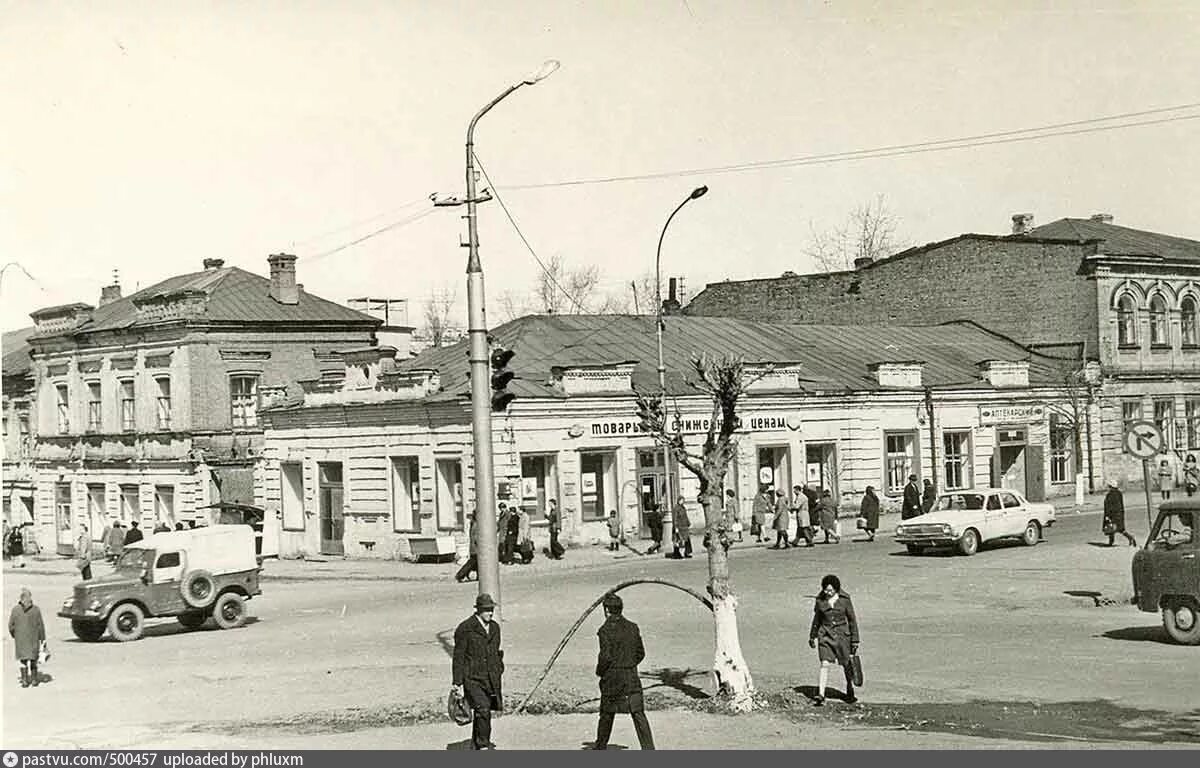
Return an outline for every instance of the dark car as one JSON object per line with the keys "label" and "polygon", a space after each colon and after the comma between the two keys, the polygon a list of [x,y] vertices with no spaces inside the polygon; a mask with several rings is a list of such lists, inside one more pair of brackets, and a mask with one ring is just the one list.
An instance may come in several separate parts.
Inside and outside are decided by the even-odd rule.
{"label": "dark car", "polygon": [[1200,549],[1196,526],[1200,513],[1200,499],[1181,499],[1162,502],[1145,548],[1135,554],[1132,567],[1134,602],[1143,611],[1161,613],[1164,626],[1171,639],[1180,644],[1200,645],[1200,561],[1197,557]]}

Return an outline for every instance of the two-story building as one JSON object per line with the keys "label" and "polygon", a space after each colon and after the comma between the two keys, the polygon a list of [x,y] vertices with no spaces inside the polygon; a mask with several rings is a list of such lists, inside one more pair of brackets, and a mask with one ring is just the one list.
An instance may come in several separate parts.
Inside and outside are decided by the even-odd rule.
{"label": "two-story building", "polygon": [[30,327],[16,331],[4,333],[2,340],[3,356],[0,362],[0,378],[2,382],[0,401],[3,429],[0,475],[2,479],[3,520],[10,525],[20,525],[34,520],[34,490],[32,466],[32,394],[34,388],[28,339],[35,329]]}
{"label": "two-story building", "polygon": [[1155,421],[1166,436],[1168,452],[1162,456],[1177,467],[1188,452],[1200,455],[1200,352],[1196,316],[1200,293],[1200,241],[1115,225],[1106,213],[1086,219],[1063,219],[1034,228],[1032,214],[1013,215],[1012,233],[1003,236],[968,234],[914,248],[875,262],[864,258],[849,271],[708,284],[683,311],[690,316],[727,316],[763,321],[844,325],[884,323],[921,324],[967,319],[1047,354],[1091,362],[1088,374],[1063,383],[1064,391],[1084,405],[1077,418],[1063,419],[1073,436],[1079,435],[1080,451],[1071,450],[1070,471],[1087,474],[1094,488],[1107,479],[1141,483],[1141,463],[1122,453],[1122,437],[1128,423],[1141,419]]}
{"label": "two-story building", "polygon": [[[373,345],[379,320],[309,293],[296,280],[296,256],[277,254],[269,257],[269,279],[205,258],[202,271],[175,276],[125,297],[117,284],[103,288],[99,305],[73,304],[34,311],[35,331],[30,337],[36,439],[33,465],[37,532],[42,549],[69,553],[80,523],[86,521],[95,539],[112,520],[137,521],[145,529],[210,515],[209,504],[253,502],[253,468],[262,448],[262,428],[257,415],[265,398],[282,397],[297,380],[341,376],[344,368],[337,351]],[[276,543],[266,539],[262,553],[271,554]]]}
{"label": "two-story building", "polygon": [[[869,484],[895,499],[909,474],[936,465],[952,489],[1000,484],[1020,489],[1033,499],[1070,491],[1062,439],[1055,441],[1049,413],[1059,404],[1059,361],[968,323],[928,327],[879,326],[841,327],[765,324],[726,318],[671,317],[665,331],[666,386],[688,444],[700,450],[713,404],[689,383],[693,354],[743,356],[755,377],[740,405],[739,449],[727,480],[748,520],[752,498],[762,485],[787,489],[802,482],[829,489],[854,506]],[[476,502],[466,341],[398,363],[388,347],[346,352],[343,382],[307,382],[304,397],[264,409],[265,445],[256,483],[256,503],[279,517],[280,556],[334,555],[397,558],[416,552],[414,543],[450,539],[462,551],[464,520]],[[543,540],[546,504],[558,501],[567,542],[604,539],[607,513],[616,510],[626,529],[646,532],[641,515],[670,488],[695,512],[698,480],[664,461],[662,452],[637,421],[634,391],[658,392],[654,317],[557,315],[523,317],[492,330],[497,345],[514,350],[513,404],[492,419],[497,499],[529,511]]]}

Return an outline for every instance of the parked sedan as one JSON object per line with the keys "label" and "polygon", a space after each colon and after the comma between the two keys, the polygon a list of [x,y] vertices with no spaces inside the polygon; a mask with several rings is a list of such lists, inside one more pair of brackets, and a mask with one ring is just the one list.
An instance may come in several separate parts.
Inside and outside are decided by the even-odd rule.
{"label": "parked sedan", "polygon": [[906,546],[910,554],[919,554],[929,547],[954,547],[963,555],[974,555],[982,543],[1008,538],[1019,538],[1026,546],[1034,546],[1042,537],[1043,530],[1055,522],[1055,510],[1052,504],[1030,502],[1017,491],[1000,487],[942,493],[930,512],[904,521],[896,528],[895,541]]}

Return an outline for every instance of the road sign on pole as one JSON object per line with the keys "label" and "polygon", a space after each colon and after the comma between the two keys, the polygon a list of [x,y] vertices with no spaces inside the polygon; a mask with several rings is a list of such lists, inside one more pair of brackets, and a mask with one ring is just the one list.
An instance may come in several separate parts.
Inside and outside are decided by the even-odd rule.
{"label": "road sign on pole", "polygon": [[1153,520],[1151,511],[1152,505],[1150,482],[1150,460],[1156,455],[1164,451],[1165,441],[1163,434],[1154,422],[1144,421],[1134,421],[1127,426],[1123,443],[1126,452],[1142,460],[1143,464],[1143,479],[1148,523],[1147,538],[1153,524]]}

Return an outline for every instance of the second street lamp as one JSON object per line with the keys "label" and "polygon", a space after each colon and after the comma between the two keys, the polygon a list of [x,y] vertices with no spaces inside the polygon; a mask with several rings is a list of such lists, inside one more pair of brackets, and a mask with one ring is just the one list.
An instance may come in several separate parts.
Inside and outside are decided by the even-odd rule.
{"label": "second street lamp", "polygon": [[[663,336],[664,324],[662,312],[663,304],[661,294],[661,259],[662,245],[667,229],[675,215],[690,201],[698,199],[708,192],[708,187],[703,185],[693,190],[674,210],[667,219],[663,227],[657,247],[655,268],[657,315],[656,329],[657,335],[657,370],[660,395],[663,399],[664,415],[666,411],[665,365],[663,350]],[[669,449],[664,444],[663,449],[664,484],[662,520],[664,541],[672,541],[673,532],[671,472]]]}

